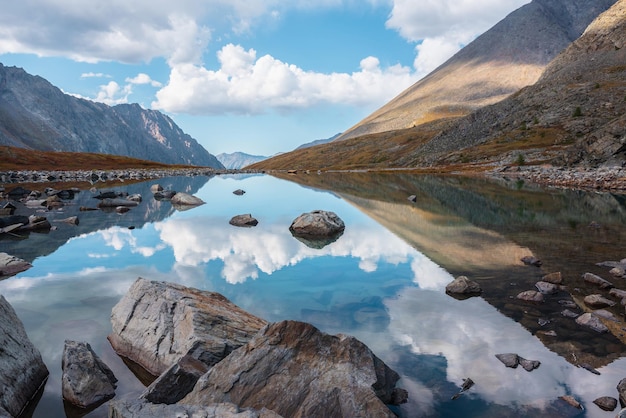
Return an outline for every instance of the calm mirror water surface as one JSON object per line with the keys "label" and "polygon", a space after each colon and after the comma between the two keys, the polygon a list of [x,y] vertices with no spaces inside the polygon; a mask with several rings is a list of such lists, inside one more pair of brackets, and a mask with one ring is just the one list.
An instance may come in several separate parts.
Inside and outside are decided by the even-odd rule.
{"label": "calm mirror water surface", "polygon": [[[561,300],[581,301],[586,294],[600,292],[581,281],[580,274],[590,271],[623,285],[595,263],[624,258],[626,207],[622,195],[536,189],[520,183],[402,175],[324,174],[280,179],[268,176],[170,178],[105,189],[143,194],[142,204],[123,215],[112,212],[77,212],[77,207],[97,205],[92,193],[85,190],[61,210],[42,213],[58,228],[46,234],[31,233],[26,239],[2,237],[0,250],[33,262],[32,269],[0,282],[0,293],[13,305],[51,372],[34,417],[64,417],[66,413],[61,396],[61,358],[65,339],[88,341],[119,378],[117,397],[138,396],[144,387],[112,350],[107,341],[111,309],[138,277],[167,281],[221,293],[237,305],[271,322],[287,319],[307,321],[327,332],[356,335],[402,377],[398,384],[409,391],[409,402],[398,410],[403,417],[550,417],[559,416],[612,417],[616,412],[604,412],[591,402],[599,396],[617,396],[615,385],[626,376],[622,307],[613,308],[618,320],[605,335],[586,330],[561,315]],[[320,249],[310,247],[291,236],[288,227],[299,214],[317,209],[336,212],[346,223],[345,233],[336,241]],[[562,271],[567,288],[540,305],[530,305],[514,299],[520,291],[531,290],[544,273]],[[177,210],[167,201],[154,200],[148,188],[154,183],[194,194],[208,203],[188,210]],[[483,296],[459,300],[445,294],[445,285],[461,273],[481,282]],[[494,356],[508,351],[542,363],[533,372],[507,368]],[[260,221],[256,228],[236,228],[227,223],[232,216],[249,212]],[[476,384],[456,400],[450,400],[468,376]],[[519,259],[530,254],[543,260],[543,267],[525,266]],[[585,410],[576,410],[558,398],[570,394],[584,405]],[[56,221],[76,212],[81,220],[77,227]],[[106,404],[87,415],[91,417],[107,417]],[[586,362],[602,373],[598,376],[576,365]],[[241,197],[231,193],[240,188],[247,192]],[[418,196],[415,204],[407,200],[409,194]]]}

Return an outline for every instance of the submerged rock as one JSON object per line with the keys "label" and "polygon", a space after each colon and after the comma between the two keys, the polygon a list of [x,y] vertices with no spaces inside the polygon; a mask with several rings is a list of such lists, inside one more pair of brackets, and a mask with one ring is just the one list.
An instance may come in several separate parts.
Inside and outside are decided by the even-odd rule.
{"label": "submerged rock", "polygon": [[540,292],[532,290],[528,290],[520,293],[516,296],[517,299],[525,301],[534,302],[543,302],[544,300],[544,295]]}
{"label": "submerged rock", "polygon": [[583,280],[588,283],[596,285],[602,289],[613,288],[614,286],[612,283],[592,273],[587,273],[583,274]]}
{"label": "submerged rock", "polygon": [[92,409],[114,397],[117,379],[109,368],[97,355],[88,343],[66,340],[62,360],[62,393],[63,399],[78,407],[86,409]]}
{"label": "submerged rock", "polygon": [[112,333],[107,337],[115,351],[122,356],[130,359],[144,368],[154,376],[158,376],[186,355],[190,356],[212,366],[249,340],[259,330],[266,325],[266,321],[246,312],[218,293],[208,292],[186,287],[178,284],[153,281],[138,278],[124,297],[114,307],[111,315]]}
{"label": "submerged rock", "polygon": [[558,285],[562,284],[563,281],[561,272],[554,272],[546,275],[542,277],[542,281]]}
{"label": "submerged rock", "polygon": [[49,373],[43,361],[39,352],[30,341],[21,322],[12,307],[1,294],[0,297],[0,411],[5,410],[10,416],[17,417],[27,407],[29,402],[45,383]]}
{"label": "submerged rock", "polygon": [[584,303],[588,306],[594,308],[600,308],[611,307],[615,305],[615,302],[606,298],[601,295],[597,294],[592,294],[594,295],[589,295],[584,298]]}
{"label": "submerged rock", "polygon": [[576,318],[576,322],[580,325],[588,327],[592,329],[597,332],[603,333],[608,331],[608,329],[602,322],[599,318],[591,313],[584,313]]}
{"label": "submerged rock", "polygon": [[465,276],[460,276],[446,286],[446,293],[452,294],[463,295],[474,295],[481,294],[482,290],[477,282],[471,280]]}
{"label": "submerged rock", "polygon": [[306,323],[294,321],[283,321],[266,326],[245,345],[234,351],[200,379],[192,392],[179,402],[188,405],[204,405],[229,401],[243,407],[265,407],[285,417],[305,416],[316,417],[382,417],[395,418],[395,414],[385,405],[393,401],[401,403],[406,401],[407,391],[394,388],[399,376],[372,353],[370,349],[355,338],[343,335],[331,336]]}

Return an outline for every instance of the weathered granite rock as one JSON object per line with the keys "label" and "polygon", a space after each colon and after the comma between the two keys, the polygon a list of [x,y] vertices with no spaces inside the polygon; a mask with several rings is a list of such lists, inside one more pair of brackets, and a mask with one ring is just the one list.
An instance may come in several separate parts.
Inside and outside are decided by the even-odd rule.
{"label": "weathered granite rock", "polygon": [[561,288],[557,285],[544,281],[540,281],[535,284],[535,286],[539,292],[545,295],[551,295],[557,293],[560,289]]}
{"label": "weathered granite rock", "polygon": [[563,281],[561,272],[554,272],[546,275],[542,277],[542,281],[558,285],[562,284]]}
{"label": "weathered granite rock", "polygon": [[292,233],[294,235],[310,237],[325,237],[334,236],[343,233],[345,226],[344,222],[333,212],[318,210],[316,210],[311,212],[302,214],[293,221],[289,229]]}
{"label": "weathered granite rock", "polygon": [[614,411],[617,406],[617,399],[608,396],[604,396],[596,399],[592,402],[595,404],[600,408],[605,411]]}
{"label": "weathered granite rock", "polygon": [[237,215],[232,218],[229,222],[230,225],[241,227],[252,227],[257,225],[258,224],[258,220],[251,216],[251,214],[240,214],[242,215]]}
{"label": "weathered granite rock", "polygon": [[585,304],[590,307],[595,308],[602,308],[614,306],[616,303],[613,301],[606,298],[601,295],[596,294],[586,296],[583,300]]}
{"label": "weathered granite rock", "polygon": [[233,352],[201,378],[192,392],[179,402],[183,404],[202,405],[228,400],[242,407],[267,408],[285,417],[395,417],[385,403],[406,401],[406,391],[394,388],[399,376],[379,359],[362,343],[355,338],[343,335],[331,336],[306,323],[294,321],[284,321],[267,325],[250,342]]}
{"label": "weathered granite rock", "polygon": [[596,285],[602,289],[604,289],[613,288],[614,286],[612,283],[592,273],[584,273],[582,277],[583,277],[583,280],[589,283]]}
{"label": "weathered granite rock", "polygon": [[203,291],[171,283],[150,281],[139,277],[127,293],[113,309],[111,317],[112,331],[108,338],[115,351],[139,364],[154,376],[158,376],[185,356],[189,355],[211,366],[220,361],[236,348],[244,344],[260,329],[268,322],[242,310],[220,294]]}
{"label": "weathered granite rock", "polygon": [[608,329],[602,322],[599,318],[591,313],[584,313],[576,318],[576,322],[580,325],[588,327],[596,331],[601,333],[608,332]]}
{"label": "weathered granite rock", "polygon": [[171,199],[171,203],[176,205],[189,206],[197,206],[206,203],[201,199],[195,196],[182,192],[177,192]]}
{"label": "weathered granite rock", "polygon": [[110,368],[99,358],[88,343],[66,340],[62,360],[62,395],[64,400],[78,407],[86,409],[92,409],[114,397],[117,380]]}
{"label": "weathered granite rock", "polygon": [[446,293],[452,294],[463,295],[474,295],[481,294],[482,290],[477,282],[471,280],[465,276],[459,276],[446,286]]}
{"label": "weathered granite rock", "polygon": [[33,266],[28,262],[3,252],[0,252],[0,280],[14,275],[29,269]]}
{"label": "weathered granite rock", "polygon": [[152,403],[174,404],[186,396],[193,388],[201,376],[209,370],[209,366],[202,362],[187,355],[160,375],[144,392],[141,397]]}
{"label": "weathered granite rock", "polygon": [[525,301],[534,302],[543,302],[544,300],[544,295],[540,292],[532,290],[528,290],[520,293],[516,296],[517,299]]}
{"label": "weathered granite rock", "polygon": [[48,376],[48,370],[42,360],[40,353],[29,340],[22,323],[11,306],[1,294],[0,296],[0,410],[4,409],[11,416],[18,417],[23,410],[38,391],[45,383]]}
{"label": "weathered granite rock", "polygon": [[163,404],[152,404],[140,399],[131,401],[121,400],[112,401],[109,405],[109,418],[143,418],[170,417],[211,418],[283,418],[271,410],[263,409],[258,411],[251,408],[246,408],[242,409],[231,403],[227,403],[213,404],[205,406],[195,406],[175,404],[171,405]]}

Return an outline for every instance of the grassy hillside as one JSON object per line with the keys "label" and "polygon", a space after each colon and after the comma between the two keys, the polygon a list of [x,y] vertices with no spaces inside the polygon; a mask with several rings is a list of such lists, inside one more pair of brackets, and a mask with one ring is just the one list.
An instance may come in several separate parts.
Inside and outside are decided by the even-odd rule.
{"label": "grassy hillside", "polygon": [[138,159],[112,155],[87,153],[59,152],[50,152],[36,151],[13,147],[4,146],[0,146],[0,171],[29,170],[109,170],[135,168],[135,169],[166,168],[180,168],[184,166],[169,165],[152,161]]}

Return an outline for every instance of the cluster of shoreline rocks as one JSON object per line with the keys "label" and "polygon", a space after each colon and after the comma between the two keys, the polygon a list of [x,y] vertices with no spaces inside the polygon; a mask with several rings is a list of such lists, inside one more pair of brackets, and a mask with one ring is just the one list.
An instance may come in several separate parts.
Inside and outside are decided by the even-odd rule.
{"label": "cluster of shoreline rocks", "polygon": [[486,172],[488,177],[503,178],[510,178],[523,180],[542,185],[566,188],[573,188],[595,190],[626,191],[626,168],[619,167],[581,168],[576,168],[572,169],[560,167],[556,167],[543,165],[539,166],[509,166]]}
{"label": "cluster of shoreline rocks", "polygon": [[137,180],[160,178],[172,176],[209,176],[240,173],[256,173],[256,171],[217,169],[202,167],[194,168],[165,168],[101,170],[60,170],[56,171],[36,170],[30,170],[10,171],[0,172],[0,183],[4,184],[17,183],[32,183],[65,181],[70,182],[94,182]]}

